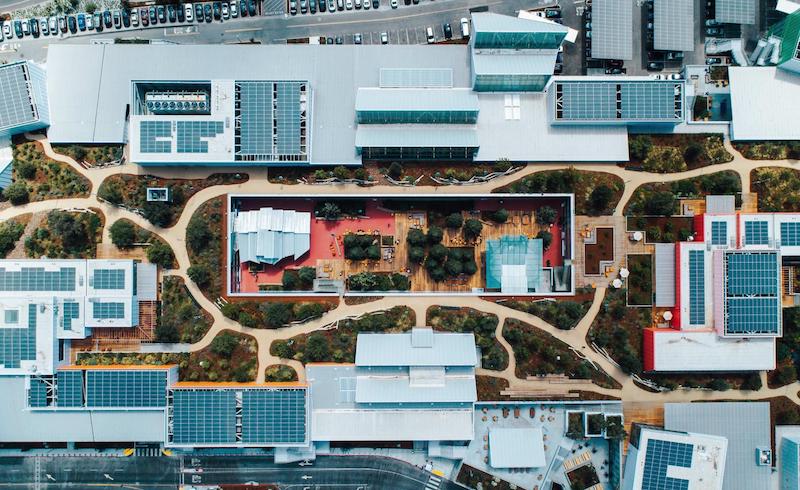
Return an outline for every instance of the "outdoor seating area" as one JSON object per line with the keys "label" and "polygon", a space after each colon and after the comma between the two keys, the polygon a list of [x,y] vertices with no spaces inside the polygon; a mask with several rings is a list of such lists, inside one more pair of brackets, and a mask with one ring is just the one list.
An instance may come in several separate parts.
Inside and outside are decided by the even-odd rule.
{"label": "outdoor seating area", "polygon": [[[333,202],[301,196],[289,197],[230,196],[230,225],[240,216],[251,211],[271,208],[310,214],[310,234],[307,251],[269,263],[244,260],[236,239],[243,235],[232,236],[228,262],[234,275],[232,294],[255,294],[278,293],[282,292],[282,277],[285,270],[314,267],[317,279],[346,282],[355,275],[402,275],[408,277],[410,292],[538,294],[569,291],[571,284],[571,195],[558,195],[532,198],[508,197],[501,198],[489,195],[466,199],[434,196],[427,199],[406,199],[395,197],[339,197]],[[527,288],[517,279],[518,287],[489,286],[487,252],[490,243],[511,243],[511,238],[537,244],[534,252],[519,255],[519,272],[526,271]],[[537,219],[537,210],[547,206],[553,215],[546,224]],[[409,234],[425,237],[421,243],[409,244]],[[502,271],[510,268],[497,261],[495,275],[500,278]],[[460,215],[459,227],[445,221],[454,214]],[[463,226],[468,223],[478,228],[478,233],[468,233]],[[504,219],[500,220],[495,215],[500,209]],[[562,289],[554,290],[555,282]]]}

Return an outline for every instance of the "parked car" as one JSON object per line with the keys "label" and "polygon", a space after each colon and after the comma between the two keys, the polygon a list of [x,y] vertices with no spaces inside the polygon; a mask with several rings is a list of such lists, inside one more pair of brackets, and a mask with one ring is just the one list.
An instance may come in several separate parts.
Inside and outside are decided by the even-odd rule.
{"label": "parked car", "polygon": [[149,15],[150,23],[155,26],[158,22],[158,18],[156,8],[155,6],[151,6],[149,9]]}
{"label": "parked car", "polygon": [[223,2],[221,6],[221,12],[222,18],[226,20],[229,19],[230,15],[229,10],[229,6],[227,2]]}
{"label": "parked car", "polygon": [[426,30],[426,37],[427,43],[434,43],[435,39],[434,34],[432,27],[427,27]]}
{"label": "parked car", "polygon": [[238,6],[236,1],[231,1],[229,5],[230,15],[233,19],[238,17]]}
{"label": "parked car", "polygon": [[141,8],[139,11],[142,26],[148,26],[149,24],[149,19],[148,10],[145,8]]}
{"label": "parked car", "polygon": [[49,35],[49,29],[47,19],[43,18],[39,21],[41,34],[45,36]]}
{"label": "parked car", "polygon": [[22,26],[22,22],[18,20],[14,20],[14,30],[15,34],[18,38],[22,38],[24,36],[24,32]]}
{"label": "parked car", "polygon": [[678,80],[682,79],[682,75],[679,73],[674,73],[670,75],[669,74],[669,78],[673,80]]}
{"label": "parked car", "polygon": [[111,28],[113,25],[113,21],[112,16],[110,11],[107,10],[103,12],[103,19],[104,27],[107,28]]}
{"label": "parked car", "polygon": [[705,31],[706,35],[711,36],[717,36],[721,34],[722,33],[721,29],[717,28],[706,28]]}
{"label": "parked car", "polygon": [[354,44],[362,44],[362,36],[360,33],[356,33],[355,35],[354,33]]}
{"label": "parked car", "polygon": [[163,24],[167,22],[167,15],[165,7],[161,5],[160,5],[156,7],[157,13],[158,21]]}
{"label": "parked car", "polygon": [[[545,10],[545,14],[546,18],[552,19],[553,18],[559,18],[562,16],[561,9],[559,8],[549,8]],[[586,11],[588,12],[586,13],[590,15],[590,11]]]}
{"label": "parked car", "polygon": [[446,39],[451,39],[452,37],[452,29],[450,24],[446,22],[443,26],[444,35]]}
{"label": "parked car", "polygon": [[177,21],[176,10],[174,6],[172,5],[167,5],[166,9],[166,13],[168,21],[171,23],[173,23]]}
{"label": "parked car", "polygon": [[186,3],[188,4],[184,4],[184,12],[185,18],[187,22],[193,22],[194,18],[194,9],[192,4],[190,3]]}
{"label": "parked car", "polygon": [[130,21],[132,25],[132,26],[137,27],[139,26],[139,16],[138,11],[135,9],[131,11],[130,16]]}
{"label": "parked car", "polygon": [[48,20],[49,32],[53,35],[57,35],[58,33],[58,22],[56,17],[55,16],[51,16]]}
{"label": "parked car", "polygon": [[390,4],[392,9],[394,9],[398,8],[398,1],[396,0],[390,0]]}
{"label": "parked car", "polygon": [[212,8],[210,4],[206,3],[203,7],[205,22],[209,23],[213,21],[213,19]]}
{"label": "parked car", "polygon": [[713,19],[710,19],[705,21],[705,26],[710,27],[719,26],[721,23]]}
{"label": "parked car", "polygon": [[469,37],[470,33],[469,24],[469,19],[467,18],[462,18],[460,19],[461,31],[462,37],[466,38]]}
{"label": "parked car", "polygon": [[213,5],[213,16],[214,20],[220,20],[221,18],[221,3],[219,2],[214,2]]}
{"label": "parked car", "polygon": [[34,18],[29,20],[31,34],[32,34],[34,38],[38,38],[40,35],[39,25],[39,21],[38,20]]}
{"label": "parked car", "polygon": [[130,13],[127,9],[123,9],[121,12],[122,22],[123,27],[128,28],[131,24]]}
{"label": "parked car", "polygon": [[195,8],[195,12],[196,18],[198,22],[203,22],[204,16],[204,9],[203,4],[199,3],[194,4]]}
{"label": "parked car", "polygon": [[660,71],[664,69],[664,64],[661,62],[651,62],[647,64],[647,69],[653,71]]}
{"label": "parked car", "polygon": [[240,0],[240,4],[239,2],[240,8],[241,16],[244,17],[248,15],[248,11],[247,4],[246,0]]}
{"label": "parked car", "polygon": [[363,0],[363,9],[365,10],[369,10],[371,7],[371,1],[369,0]]}
{"label": "parked car", "polygon": [[608,60],[608,65],[613,68],[622,68],[624,64],[625,63],[621,60],[615,60],[611,59],[613,60]]}
{"label": "parked car", "polygon": [[609,75],[613,75],[622,74],[623,72],[621,68],[608,68],[605,70],[605,74]]}
{"label": "parked car", "polygon": [[248,0],[248,12],[250,16],[256,16],[257,13],[256,8],[255,0]]}
{"label": "parked car", "polygon": [[26,20],[22,22],[22,26],[23,36],[26,36],[31,35],[30,22]]}
{"label": "parked car", "polygon": [[352,0],[345,0],[345,6],[347,10],[352,10],[353,8],[353,4]]}
{"label": "parked car", "polygon": [[709,57],[708,59],[707,57],[705,63],[708,65],[719,64],[722,62],[721,58],[715,57]]}
{"label": "parked car", "polygon": [[68,28],[70,33],[75,34],[77,31],[77,21],[75,17],[76,16],[70,16],[67,18],[67,22]]}
{"label": "parked car", "polygon": [[361,9],[362,7],[362,0],[354,0],[354,7],[357,9]]}
{"label": "parked car", "polygon": [[342,45],[343,43],[343,38],[341,36],[337,36],[335,40],[335,44]]}
{"label": "parked car", "polygon": [[307,0],[300,0],[300,12],[304,14],[308,12]]}
{"label": "parked car", "polygon": [[563,71],[563,64],[561,63],[556,63],[554,66],[554,74],[561,74]]}
{"label": "parked car", "polygon": [[93,21],[95,26],[95,30],[98,32],[102,32],[103,30],[103,23],[102,16],[99,12],[95,12],[93,15]]}
{"label": "parked car", "polygon": [[374,9],[378,9],[380,6],[380,0],[372,0],[373,6]]}
{"label": "parked car", "polygon": [[3,34],[6,40],[7,39],[11,39],[12,37],[12,30],[11,23],[7,22],[3,24]]}
{"label": "parked car", "polygon": [[121,15],[119,11],[115,10],[112,15],[113,20],[113,24],[116,29],[120,29],[122,26]]}
{"label": "parked car", "polygon": [[176,10],[177,20],[182,23],[186,21],[185,11],[186,10],[180,6],[182,5],[177,5],[175,9]]}
{"label": "parked car", "polygon": [[61,15],[58,19],[58,23],[59,29],[62,33],[66,33],[67,31],[67,22],[65,17]]}
{"label": "parked car", "polygon": [[297,7],[297,0],[289,0],[289,10],[291,15],[296,15],[298,10]]}
{"label": "parked car", "polygon": [[385,31],[380,34],[380,38],[381,44],[388,44],[388,35]]}
{"label": "parked car", "polygon": [[337,10],[341,11],[344,10],[344,0],[336,0],[337,6]]}
{"label": "parked car", "polygon": [[332,45],[334,42],[332,37],[327,37],[328,38],[325,38],[327,46],[328,45]]}

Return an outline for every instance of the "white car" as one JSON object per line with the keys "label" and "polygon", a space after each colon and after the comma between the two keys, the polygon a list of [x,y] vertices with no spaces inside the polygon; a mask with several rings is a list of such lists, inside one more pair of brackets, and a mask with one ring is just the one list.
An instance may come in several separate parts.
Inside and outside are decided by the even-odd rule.
{"label": "white car", "polygon": [[382,32],[380,35],[381,44],[388,44],[388,35],[386,32]]}
{"label": "white car", "polygon": [[238,17],[238,9],[237,2],[235,1],[231,1],[230,4],[230,15],[233,19]]}
{"label": "white car", "polygon": [[194,19],[194,11],[193,4],[189,3],[185,4],[184,3],[184,7],[185,17],[187,22],[192,22]]}
{"label": "white car", "polygon": [[469,20],[466,18],[461,18],[460,21],[462,37],[466,38],[469,37],[470,33],[469,26]]}
{"label": "white car", "polygon": [[135,9],[133,9],[130,14],[130,22],[133,27],[137,27],[139,26],[139,22],[138,11]]}
{"label": "white car", "polygon": [[363,3],[363,9],[368,10],[371,8],[371,0],[364,0]]}
{"label": "white car", "polygon": [[353,1],[351,0],[346,0],[345,5],[345,6],[347,10],[352,10],[353,8]]}
{"label": "white car", "polygon": [[221,7],[222,17],[224,19],[229,19],[229,8],[228,3],[222,3]]}
{"label": "white car", "polygon": [[49,35],[49,31],[48,22],[46,18],[42,18],[41,20],[40,18],[40,27],[41,35]]}
{"label": "white car", "polygon": [[49,29],[54,35],[58,33],[58,27],[57,18],[54,16],[49,18]]}
{"label": "white car", "polygon": [[6,22],[3,26],[3,34],[6,39],[11,39],[12,35],[11,27],[11,23],[10,22]]}
{"label": "white car", "polygon": [[390,4],[392,9],[394,9],[398,8],[398,1],[396,0],[391,0]]}
{"label": "white car", "polygon": [[87,30],[92,30],[95,28],[93,15],[91,15],[87,14],[85,18],[85,19]]}
{"label": "white car", "polygon": [[426,30],[426,35],[427,43],[434,43],[435,41],[434,33],[432,27],[427,27]]}

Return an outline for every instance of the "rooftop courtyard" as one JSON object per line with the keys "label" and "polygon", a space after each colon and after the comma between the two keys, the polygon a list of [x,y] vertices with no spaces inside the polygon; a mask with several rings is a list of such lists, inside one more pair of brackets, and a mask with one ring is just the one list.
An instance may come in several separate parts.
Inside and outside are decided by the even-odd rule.
{"label": "rooftop courtyard", "polygon": [[470,195],[450,198],[428,195],[411,198],[399,196],[384,197],[326,196],[311,198],[302,196],[274,197],[251,195],[229,195],[228,237],[229,295],[285,294],[366,294],[370,292],[523,295],[572,294],[572,260],[573,199],[571,195]]}

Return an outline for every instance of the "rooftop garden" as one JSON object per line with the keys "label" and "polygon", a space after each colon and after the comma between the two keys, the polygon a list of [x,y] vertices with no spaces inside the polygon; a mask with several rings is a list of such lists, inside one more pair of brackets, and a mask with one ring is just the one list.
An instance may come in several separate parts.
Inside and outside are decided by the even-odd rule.
{"label": "rooftop garden", "polygon": [[607,351],[612,358],[618,363],[623,371],[630,374],[638,374],[642,372],[642,347],[643,329],[652,326],[652,308],[627,308],[626,292],[621,289],[609,289],[601,307],[587,335],[588,341]]}
{"label": "rooftop garden", "polygon": [[155,331],[156,342],[171,342],[194,343],[202,339],[210,328],[213,322],[211,315],[199,306],[186,287],[182,278],[175,276],[166,276],[163,280],[161,294],[161,304],[158,321]]}
{"label": "rooftop garden", "polygon": [[4,258],[15,248],[17,243],[24,233],[26,226],[30,220],[31,216],[29,213],[22,216],[13,218],[12,218],[0,223],[0,258]]}
{"label": "rooftop garden", "polygon": [[[154,225],[161,227],[169,227],[174,225],[180,217],[186,203],[194,194],[210,186],[241,183],[248,180],[247,174],[214,174],[205,179],[165,179],[149,175],[144,176],[127,174],[110,175],[98,188],[98,197],[112,204],[131,210],[140,214]],[[169,202],[147,202],[147,188],[169,188]]]}
{"label": "rooftop garden", "polygon": [[746,142],[748,143],[737,142],[733,143],[734,148],[742,154],[746,158],[753,160],[779,160],[790,159],[795,160],[800,159],[800,141],[767,141],[763,142]]}
{"label": "rooftop garden", "polygon": [[776,350],[776,358],[777,362],[776,369],[768,373],[768,384],[770,388],[781,387],[798,381],[798,363],[800,363],[800,307],[783,308],[783,336],[777,339]]}
{"label": "rooftop garden", "polygon": [[522,378],[529,376],[539,376],[551,374],[560,374],[576,379],[587,379],[602,387],[611,388],[620,388],[619,384],[604,372],[598,369],[594,369],[590,363],[578,357],[576,353],[570,349],[569,345],[557,339],[551,335],[525,322],[510,318],[506,320],[503,329],[503,336],[512,346],[516,361],[516,376]]}
{"label": "rooftop garden", "polygon": [[280,364],[276,364],[265,367],[265,382],[289,382],[298,381],[298,375],[294,368],[288,365]]}
{"label": "rooftop garden", "polygon": [[120,161],[123,157],[124,151],[123,145],[52,145],[54,151],[73,158],[76,162],[90,166],[99,166]]}
{"label": "rooftop garden", "polygon": [[3,190],[2,194],[4,198],[14,205],[21,205],[26,203],[51,199],[74,197],[87,197],[91,188],[91,184],[88,179],[79,174],[68,165],[48,158],[44,153],[39,142],[27,142],[13,145],[13,183]]}
{"label": "rooftop garden", "polygon": [[145,247],[145,253],[148,261],[165,269],[170,269],[177,268],[177,262],[172,248],[162,239],[157,235],[138,226],[134,223],[124,218],[116,221],[109,227],[109,233],[113,244],[118,248],[122,250],[127,250],[136,247]]}
{"label": "rooftop garden", "polygon": [[688,170],[731,161],[734,157],[723,147],[722,135],[710,134],[655,134],[653,135],[637,135],[629,138],[629,150],[630,160],[626,166],[633,167],[640,167],[647,172],[664,173],[680,172]]}
{"label": "rooftop garden", "polygon": [[634,192],[625,209],[625,214],[629,216],[671,216],[678,213],[678,198],[702,198],[708,195],[737,195],[737,205],[740,205],[741,193],[741,182],[737,173],[732,171],[724,171],[705,175],[695,178],[679,180],[671,183],[656,183],[640,185]]}
{"label": "rooftop garden", "polygon": [[653,256],[649,254],[635,254],[627,256],[627,264],[630,274],[626,281],[627,289],[627,304],[633,306],[652,306],[653,294],[653,275],[652,268]]}
{"label": "rooftop garden", "polygon": [[456,308],[433,306],[427,310],[427,324],[435,330],[466,333],[474,333],[477,345],[481,350],[481,366],[486,369],[502,371],[508,366],[508,354],[501,344],[497,340],[495,334],[498,323],[497,316],[466,307]]}
{"label": "rooftop garden", "polygon": [[800,212],[800,171],[788,168],[766,167],[751,170],[751,192],[757,193],[757,204],[759,212]]}
{"label": "rooftop garden", "polygon": [[327,301],[292,302],[275,301],[271,302],[261,301],[238,301],[225,303],[221,310],[225,316],[234,320],[246,328],[275,329],[284,327],[294,323],[301,323],[321,317],[325,313],[336,306],[333,302]]}
{"label": "rooftop garden", "polygon": [[186,244],[191,265],[187,271],[188,276],[201,290],[206,297],[212,300],[224,295],[224,274],[219,273],[226,270],[222,249],[223,238],[223,219],[225,196],[220,196],[204,202],[195,212],[191,218],[186,230]]}
{"label": "rooftop garden", "polygon": [[528,193],[575,193],[576,215],[611,215],[624,190],[624,183],[620,177],[604,172],[583,171],[570,167],[570,169],[535,172],[493,192]]}
{"label": "rooftop garden", "polygon": [[101,237],[104,218],[99,210],[89,210],[85,212],[70,212],[54,210],[48,213],[46,219],[42,221],[37,229],[24,242],[26,255],[34,259],[44,255],[51,258],[96,258],[96,247]]}
{"label": "rooftop garden", "polygon": [[355,361],[356,339],[359,332],[370,332],[393,333],[410,330],[415,324],[415,317],[414,312],[410,307],[398,306],[387,310],[363,315],[355,319],[345,319],[338,322],[338,328],[318,331],[308,334],[302,334],[286,340],[275,340],[270,347],[270,353],[275,356],[286,359],[294,359],[304,363],[315,362],[326,362],[351,363]]}
{"label": "rooftop garden", "polygon": [[559,329],[564,330],[569,330],[575,327],[587,312],[592,302],[592,294],[591,290],[576,290],[575,299],[552,299],[520,300],[502,301],[501,305],[536,316]]}

